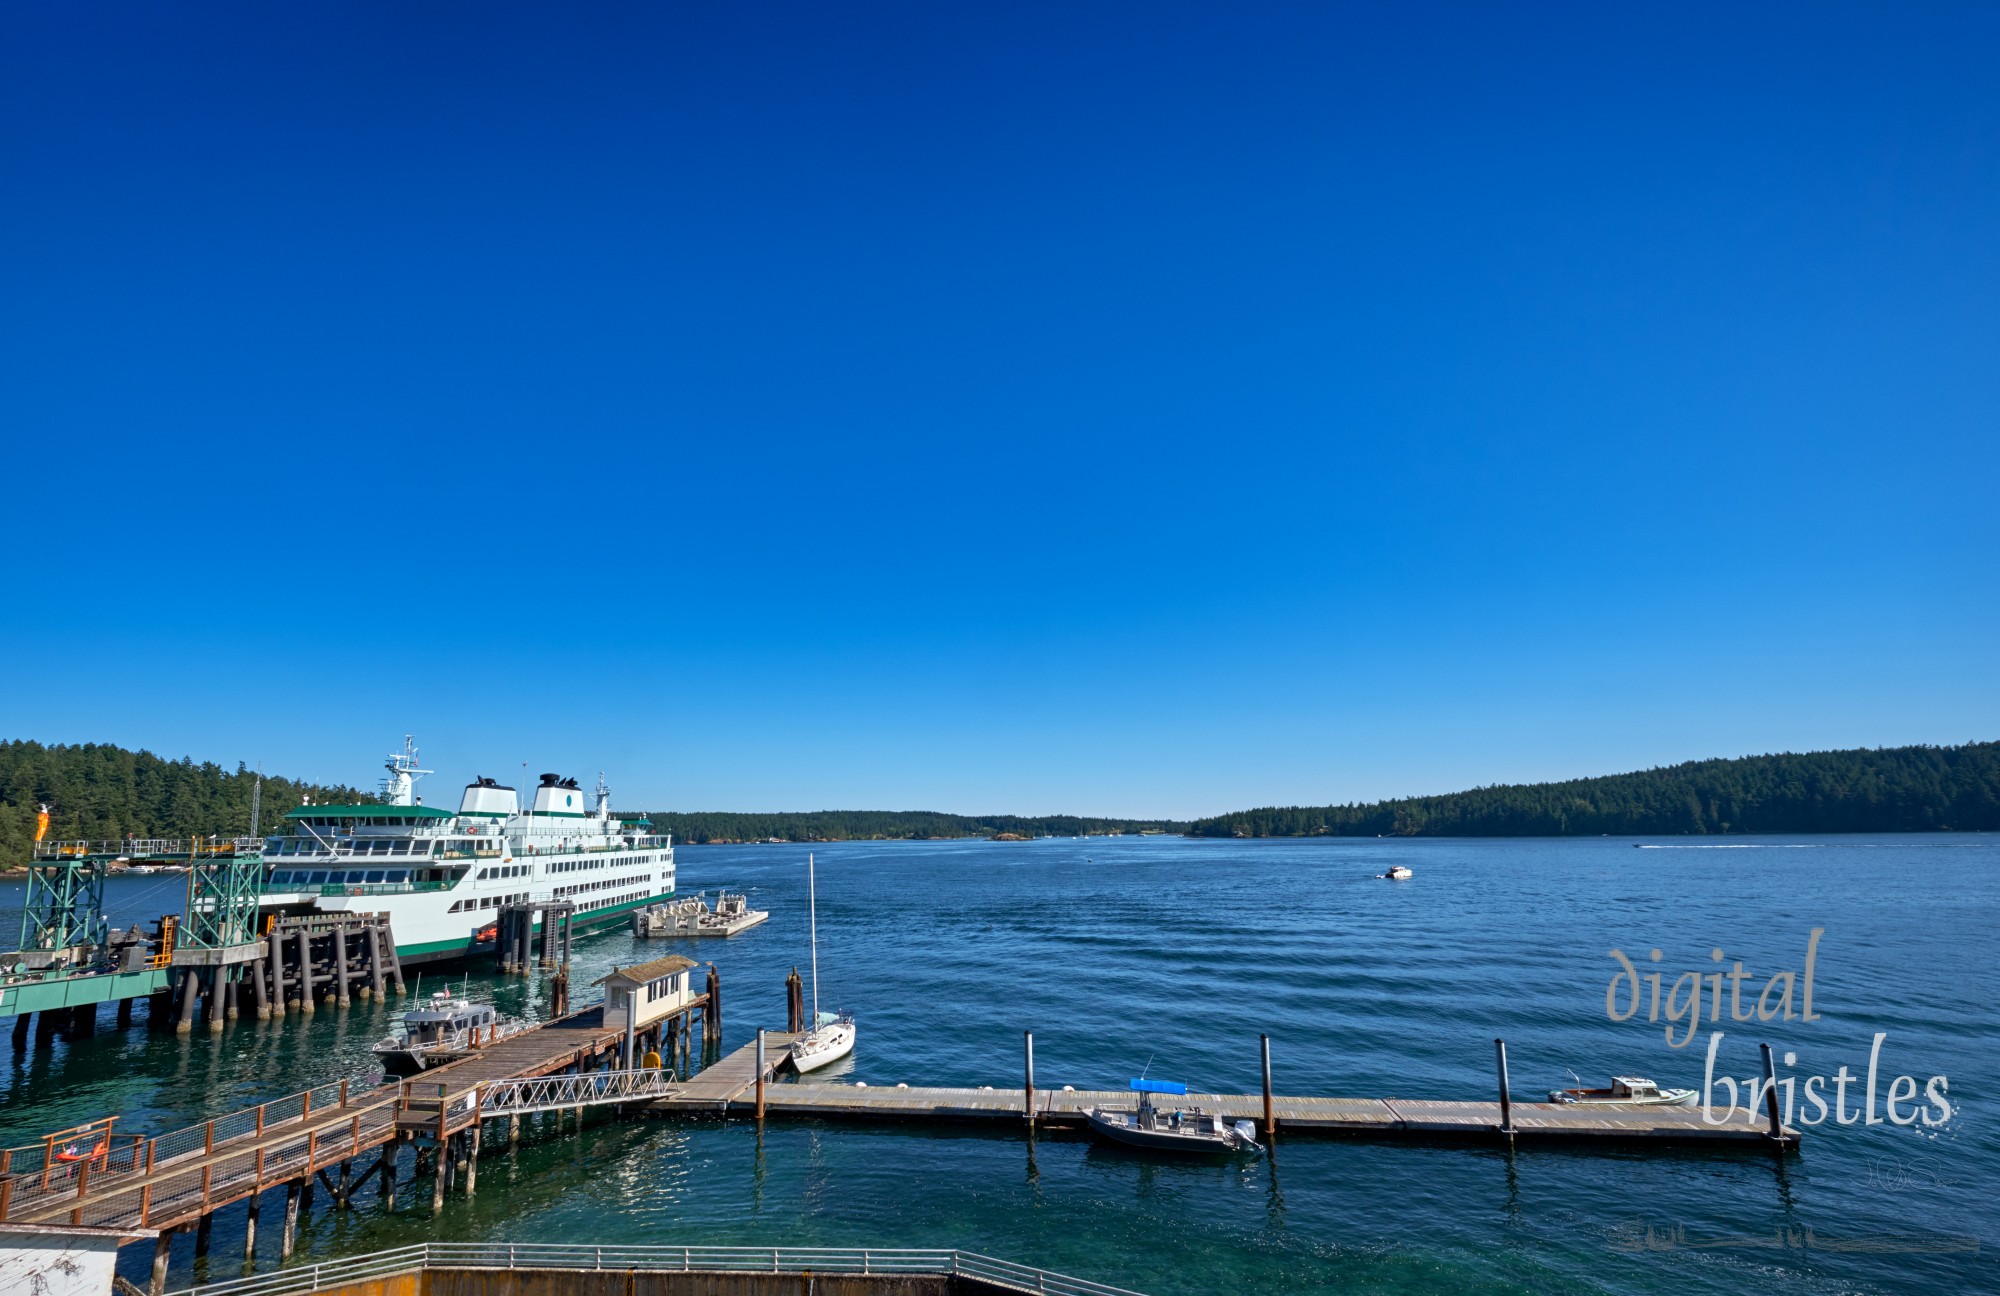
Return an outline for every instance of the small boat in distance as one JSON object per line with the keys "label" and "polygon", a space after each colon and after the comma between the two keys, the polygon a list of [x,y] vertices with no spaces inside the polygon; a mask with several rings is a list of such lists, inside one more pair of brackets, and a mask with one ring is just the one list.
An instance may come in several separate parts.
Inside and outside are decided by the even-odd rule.
{"label": "small boat in distance", "polygon": [[856,1041],[856,1026],[851,1014],[820,1012],[817,978],[816,891],[813,854],[809,852],[808,865],[813,1015],[811,1027],[792,1044],[790,1055],[793,1068],[801,1074],[823,1067],[851,1054]]}
{"label": "small boat in distance", "polygon": [[1233,1154],[1261,1150],[1254,1137],[1255,1127],[1247,1119],[1226,1123],[1222,1116],[1196,1107],[1162,1109],[1152,1102],[1155,1095],[1185,1097],[1186,1085],[1175,1082],[1135,1078],[1129,1082],[1139,1101],[1134,1108],[1093,1107],[1086,1112],[1090,1132],[1108,1140],[1143,1149],[1187,1154]]}
{"label": "small boat in distance", "polygon": [[522,1029],[519,1024],[502,1022],[492,1005],[474,1004],[447,991],[435,992],[427,1003],[404,1014],[401,1034],[388,1036],[372,1047],[388,1075],[413,1075],[429,1067],[461,1058]]}
{"label": "small boat in distance", "polygon": [[1405,865],[1396,864],[1390,866],[1386,871],[1376,876],[1382,879],[1393,880],[1404,880],[1413,876],[1413,871]]}
{"label": "small boat in distance", "polygon": [[1552,1103],[1620,1107],[1684,1106],[1693,1104],[1698,1094],[1694,1089],[1679,1088],[1661,1089],[1649,1078],[1614,1076],[1610,1088],[1574,1088],[1550,1091],[1549,1098]]}

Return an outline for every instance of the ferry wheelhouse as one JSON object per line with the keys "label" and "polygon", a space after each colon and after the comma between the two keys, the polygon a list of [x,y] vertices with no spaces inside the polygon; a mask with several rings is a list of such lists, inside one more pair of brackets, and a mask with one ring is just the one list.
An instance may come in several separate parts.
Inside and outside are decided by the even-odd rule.
{"label": "ferry wheelhouse", "polygon": [[466,785],[456,812],[423,805],[414,792],[415,780],[430,772],[419,768],[413,741],[389,758],[381,804],[304,805],[288,814],[289,831],[266,840],[263,912],[388,912],[400,961],[407,963],[459,958],[491,949],[500,906],[550,900],[572,901],[579,929],[624,918],[628,911],[672,896],[676,887],[672,836],[651,833],[643,816],[614,814],[602,775],[588,797],[573,778],[544,773],[525,809],[515,789],[483,776]]}

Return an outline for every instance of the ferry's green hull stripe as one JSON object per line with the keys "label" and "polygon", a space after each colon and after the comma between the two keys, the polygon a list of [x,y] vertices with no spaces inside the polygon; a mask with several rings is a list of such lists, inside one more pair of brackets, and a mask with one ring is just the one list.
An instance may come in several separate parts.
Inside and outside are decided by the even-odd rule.
{"label": "ferry's green hull stripe", "polygon": [[[573,921],[579,929],[587,929],[603,919],[648,904],[663,902],[673,897],[674,892],[649,895],[577,916]],[[472,935],[463,938],[413,944],[398,944],[395,951],[399,959],[410,958],[450,951],[471,952],[473,945]]]}

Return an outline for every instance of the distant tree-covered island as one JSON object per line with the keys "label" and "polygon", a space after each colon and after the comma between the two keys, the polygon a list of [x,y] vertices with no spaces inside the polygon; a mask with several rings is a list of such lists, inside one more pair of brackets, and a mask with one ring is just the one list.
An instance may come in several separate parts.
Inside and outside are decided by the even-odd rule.
{"label": "distant tree-covered island", "polygon": [[967,816],[925,811],[816,811],[759,813],[703,812],[653,812],[648,816],[654,830],[673,833],[677,841],[694,844],[760,842],[774,839],[787,842],[983,838],[1022,840],[1035,837],[1122,834],[1154,835],[1185,832],[1189,825],[1185,821],[1124,819],[1054,815],[1037,817],[1002,815]]}
{"label": "distant tree-covered island", "polygon": [[2000,743],[1988,742],[1952,747],[1923,746],[1767,755],[1698,761],[1637,772],[1549,783],[1485,787],[1457,793],[1360,804],[1261,808],[1198,820],[1186,831],[1196,837],[1392,836],[1529,836],[1891,832],[2000,830]]}

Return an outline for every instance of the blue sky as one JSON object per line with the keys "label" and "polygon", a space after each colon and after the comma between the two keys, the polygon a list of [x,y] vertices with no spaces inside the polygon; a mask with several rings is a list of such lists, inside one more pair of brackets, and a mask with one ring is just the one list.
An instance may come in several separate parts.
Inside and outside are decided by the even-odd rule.
{"label": "blue sky", "polygon": [[2000,738],[1995,434],[2000,408],[2000,12],[1989,6],[651,6],[74,3],[0,13],[0,415],[12,560],[0,624],[0,735],[107,742],[361,782],[407,730],[448,784],[474,773],[607,770],[622,803],[693,810],[852,807],[1191,815],[1265,803],[1345,801],[1760,751]]}

